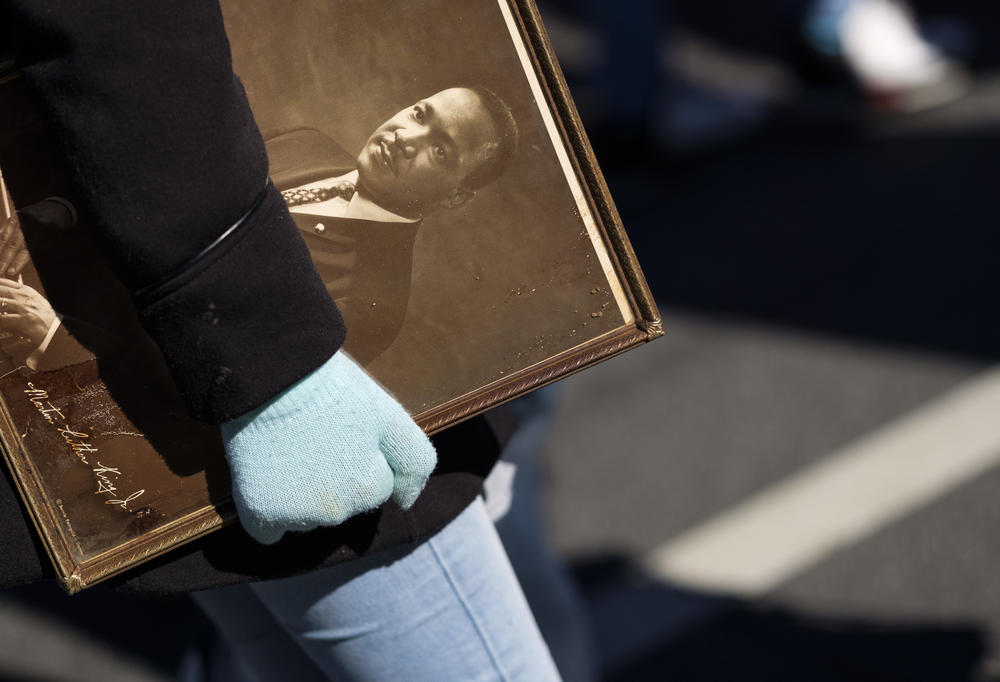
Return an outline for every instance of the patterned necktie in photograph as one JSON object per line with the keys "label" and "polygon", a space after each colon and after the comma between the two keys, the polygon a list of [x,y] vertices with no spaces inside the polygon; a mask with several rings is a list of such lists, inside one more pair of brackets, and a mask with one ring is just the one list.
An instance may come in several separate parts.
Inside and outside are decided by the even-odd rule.
{"label": "patterned necktie in photograph", "polygon": [[349,201],[354,195],[356,191],[356,185],[349,181],[342,181],[330,187],[326,187],[303,189],[282,190],[282,195],[289,207],[321,202],[336,198],[342,198]]}

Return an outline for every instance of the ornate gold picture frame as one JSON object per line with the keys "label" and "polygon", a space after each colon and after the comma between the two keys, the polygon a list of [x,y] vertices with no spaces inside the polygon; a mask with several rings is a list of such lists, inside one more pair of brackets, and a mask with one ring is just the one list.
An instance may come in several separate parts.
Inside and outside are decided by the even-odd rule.
{"label": "ornate gold picture frame", "polygon": [[[663,334],[663,326],[531,0],[402,1],[302,0],[286,3],[222,1],[234,62],[268,146],[273,181],[283,190],[320,273],[345,315],[349,331],[346,349],[399,398],[426,432],[439,430]],[[231,519],[227,474],[215,430],[186,418],[158,355],[137,324],[127,295],[107,272],[87,232],[85,215],[75,227],[36,226],[12,211],[55,195],[72,199],[47,132],[15,72],[0,80],[0,165],[5,177],[2,236],[21,230],[32,256],[16,295],[43,297],[54,311],[42,340],[0,322],[0,434],[9,466],[67,590],[75,592],[213,530]],[[350,186],[336,196],[318,189]]]}

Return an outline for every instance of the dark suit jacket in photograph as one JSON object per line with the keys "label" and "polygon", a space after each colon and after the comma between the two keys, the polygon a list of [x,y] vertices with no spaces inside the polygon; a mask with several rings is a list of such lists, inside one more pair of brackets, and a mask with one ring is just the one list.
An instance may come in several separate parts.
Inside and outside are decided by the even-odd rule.
{"label": "dark suit jacket in photograph", "polygon": [[[310,251],[314,264],[345,320],[348,330],[345,348],[361,365],[366,365],[388,348],[398,335],[404,320],[409,297],[414,243],[420,223],[395,223],[332,217],[293,212],[293,217]],[[272,180],[279,189],[286,190],[308,183],[340,176],[356,169],[356,160],[336,143],[317,129],[299,128],[272,137],[266,142]]]}

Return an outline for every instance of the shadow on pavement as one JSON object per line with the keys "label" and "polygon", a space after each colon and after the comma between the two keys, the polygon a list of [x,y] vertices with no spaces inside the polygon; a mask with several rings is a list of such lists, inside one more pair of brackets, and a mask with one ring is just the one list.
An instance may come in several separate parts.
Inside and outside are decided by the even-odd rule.
{"label": "shadow on pavement", "polygon": [[687,682],[719,682],[733,680],[780,682],[982,682],[987,679],[980,672],[987,651],[985,631],[975,623],[876,622],[860,618],[836,618],[796,612],[781,606],[679,589],[644,576],[621,557],[598,557],[574,563],[574,573],[587,597],[606,680],[613,682],[680,680]]}
{"label": "shadow on pavement", "polygon": [[[212,641],[215,636],[213,627],[187,596],[160,597],[131,594],[98,585],[69,597],[51,580],[12,588],[3,592],[3,599],[19,605],[49,622],[63,626],[66,632],[76,632],[79,649],[95,646],[143,662],[152,670],[170,680],[175,676],[186,651]],[[47,643],[39,641],[37,650],[44,653]]]}

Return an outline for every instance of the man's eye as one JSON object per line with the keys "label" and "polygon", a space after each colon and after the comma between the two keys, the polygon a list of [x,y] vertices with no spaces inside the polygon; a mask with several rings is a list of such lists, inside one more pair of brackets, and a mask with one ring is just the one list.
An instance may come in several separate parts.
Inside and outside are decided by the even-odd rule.
{"label": "man's eye", "polygon": [[424,113],[419,107],[414,107],[413,112],[414,119],[419,123],[423,123],[425,118]]}
{"label": "man's eye", "polygon": [[443,147],[439,145],[435,145],[433,149],[434,154],[437,159],[443,161],[446,157],[446,153]]}

